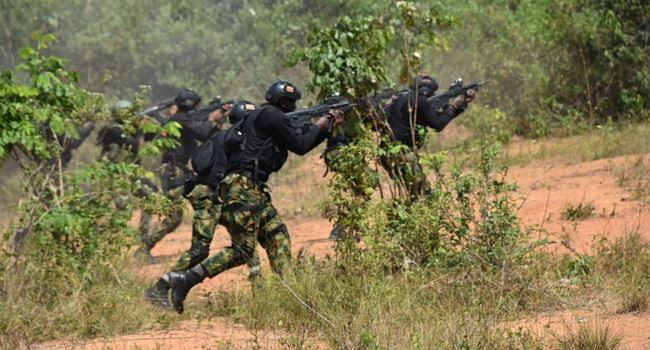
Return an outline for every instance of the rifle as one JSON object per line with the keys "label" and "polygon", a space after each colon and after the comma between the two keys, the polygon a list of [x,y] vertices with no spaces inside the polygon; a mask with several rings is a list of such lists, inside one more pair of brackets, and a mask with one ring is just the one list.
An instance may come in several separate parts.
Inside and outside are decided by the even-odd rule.
{"label": "rifle", "polygon": [[428,100],[432,105],[435,110],[439,109],[449,102],[449,100],[457,96],[466,95],[468,90],[472,89],[478,91],[481,86],[487,84],[490,80],[486,80],[478,82],[472,82],[464,86],[462,79],[459,79],[452,83],[447,91],[437,95],[428,98]]}
{"label": "rifle", "polygon": [[216,96],[205,106],[197,110],[190,112],[190,115],[194,118],[201,120],[206,120],[212,112],[219,109],[223,109],[224,105],[228,104],[232,104],[235,102],[232,100],[230,100],[223,102],[220,96]]}
{"label": "rifle", "polygon": [[[357,105],[338,95],[334,95],[324,100],[322,104],[288,113],[287,116],[291,125],[296,128],[302,128],[312,124],[312,119],[326,114],[328,111],[338,109],[345,113],[346,113],[356,107]],[[328,127],[328,132],[332,132],[333,120],[332,118]]]}
{"label": "rifle", "polygon": [[143,114],[149,116],[153,118],[161,124],[163,124],[166,122],[166,118],[162,116],[159,112],[169,108],[175,103],[175,97],[170,97],[153,106],[150,107],[141,112]]}

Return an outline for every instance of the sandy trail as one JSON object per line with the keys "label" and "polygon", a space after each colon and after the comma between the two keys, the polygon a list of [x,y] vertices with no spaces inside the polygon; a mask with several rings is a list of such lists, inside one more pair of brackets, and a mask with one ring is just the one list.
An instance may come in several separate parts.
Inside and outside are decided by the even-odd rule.
{"label": "sandy trail", "polygon": [[[647,207],[632,198],[630,191],[619,186],[614,170],[628,165],[637,160],[640,156],[629,156],[575,164],[564,164],[556,162],[539,162],[521,167],[511,167],[507,178],[518,183],[523,197],[520,212],[524,225],[540,225],[549,232],[551,238],[558,241],[562,240],[579,253],[590,252],[595,241],[603,237],[610,241],[636,230],[646,239],[650,239],[650,214]],[[152,331],[81,343],[50,342],[39,348],[130,349],[182,348],[187,349],[226,349],[251,348],[255,336],[243,326],[221,317],[202,322],[186,322],[171,330]],[[580,311],[566,312],[535,315],[528,319],[513,323],[513,327],[525,327],[539,333],[562,332],[560,325],[568,324],[572,327],[577,324],[575,320],[592,319],[607,325],[617,334],[622,336],[624,349],[650,349],[650,315],[646,313],[638,315],[611,315]],[[292,236],[294,255],[300,249],[319,257],[333,253],[333,243],[327,240],[332,225],[326,219],[310,217],[295,217],[285,221]],[[167,236],[152,252],[162,260],[160,264],[149,266],[142,270],[142,275],[152,282],[172,266],[179,254],[189,247],[191,226],[185,224],[176,232]],[[200,285],[198,292],[192,293],[188,300],[189,312],[211,291],[227,289],[232,290],[249,288],[246,266],[228,271]],[[562,219],[562,213],[567,203],[576,204],[580,202],[595,204],[595,216],[575,222]],[[281,341],[286,335],[267,332],[257,337],[261,349],[285,348]],[[229,237],[224,228],[219,227],[210,250],[214,252],[229,244]],[[305,163],[311,175],[321,174],[320,161],[314,157]],[[304,194],[289,193],[275,201],[281,212],[286,198],[295,198]],[[316,348],[328,348],[321,342],[311,340]],[[566,251],[563,245],[555,244],[552,249]],[[262,253],[264,264],[268,270],[266,255]],[[312,176],[306,176],[303,181],[314,181]],[[650,161],[650,155],[643,155],[645,161]],[[280,186],[284,192],[288,186]]]}

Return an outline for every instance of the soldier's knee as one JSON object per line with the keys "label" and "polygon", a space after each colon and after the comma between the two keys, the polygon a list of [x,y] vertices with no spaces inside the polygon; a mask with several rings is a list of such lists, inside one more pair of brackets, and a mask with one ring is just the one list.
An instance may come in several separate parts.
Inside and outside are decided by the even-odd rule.
{"label": "soldier's knee", "polygon": [[290,245],[290,238],[286,224],[282,223],[266,233],[259,240],[261,245],[266,249],[271,245],[275,246],[286,245]]}

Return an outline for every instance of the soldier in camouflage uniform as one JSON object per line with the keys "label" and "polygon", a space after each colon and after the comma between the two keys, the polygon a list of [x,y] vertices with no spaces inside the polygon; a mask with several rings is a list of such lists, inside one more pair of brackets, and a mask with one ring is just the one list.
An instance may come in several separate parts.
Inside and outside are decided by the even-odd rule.
{"label": "soldier in camouflage uniform", "polygon": [[[112,110],[114,117],[114,124],[105,126],[98,132],[97,142],[101,147],[99,158],[115,163],[125,162],[128,163],[138,163],[137,157],[139,148],[144,141],[144,137],[140,131],[134,136],[129,136],[124,133],[123,128],[116,115],[122,109],[130,108],[132,105],[130,101],[120,100],[115,105]],[[157,191],[157,186],[149,179],[143,178],[138,180],[138,190],[136,195],[145,198],[153,192]],[[151,213],[144,211],[141,214],[139,229],[142,238],[147,237],[151,224]],[[115,201],[116,206],[121,209],[125,208],[128,204],[126,198],[118,197]]]}
{"label": "soldier in camouflage uniform", "polygon": [[180,145],[176,148],[165,151],[162,158],[161,176],[162,188],[167,197],[174,201],[171,211],[164,217],[159,229],[143,239],[142,244],[138,251],[149,255],[152,248],[169,233],[174,231],[182,222],[184,204],[183,200],[184,182],[193,176],[188,164],[191,157],[198,146],[198,141],[207,141],[219,128],[220,124],[215,120],[210,118],[208,114],[198,113],[194,111],[200,103],[201,98],[195,91],[182,89],[174,100],[178,111],[167,121],[180,123],[181,127]]}
{"label": "soldier in camouflage uniform", "polygon": [[[222,221],[231,236],[231,245],[218,253],[183,273],[174,272],[170,274],[170,283],[172,291],[172,304],[177,312],[182,313],[184,300],[190,289],[208,277],[213,277],[226,270],[246,263],[250,266],[256,266],[256,255],[255,251],[257,241],[265,249],[273,270],[277,274],[281,274],[283,269],[291,263],[291,245],[289,233],[273,205],[266,182],[270,174],[279,170],[287,160],[289,150],[302,156],[313,149],[329,136],[328,127],[330,118],[334,118],[334,127],[338,126],[342,120],[343,113],[339,111],[330,111],[329,116],[323,116],[313,125],[300,129],[293,127],[284,113],[294,111],[301,94],[290,82],[282,80],[273,84],[266,93],[266,99],[269,103],[249,115],[235,130],[242,137],[240,145],[232,149],[229,159],[227,175],[220,185],[219,198],[222,204]],[[226,142],[229,146],[231,140],[227,138]]]}
{"label": "soldier in camouflage uniform", "polygon": [[[216,198],[220,183],[227,168],[227,160],[224,143],[225,131],[220,131],[211,138],[212,155],[211,157],[212,165],[205,173],[197,174],[185,184],[186,197],[190,202],[194,210],[192,229],[192,240],[190,249],[180,257],[171,272],[183,272],[195,266],[209,256],[209,249],[217,223],[221,221],[221,204]],[[170,274],[166,273],[157,281],[155,285],[147,290],[146,297],[152,304],[166,308],[170,307],[168,297]],[[246,101],[238,101],[233,106],[227,104],[220,110],[214,112],[217,116],[213,119],[217,120],[222,118],[219,114],[227,115],[232,125],[243,119],[247,114],[256,109],[255,105]],[[259,270],[259,260],[256,255],[251,261],[253,265],[249,267],[251,271],[251,278],[254,278]]]}

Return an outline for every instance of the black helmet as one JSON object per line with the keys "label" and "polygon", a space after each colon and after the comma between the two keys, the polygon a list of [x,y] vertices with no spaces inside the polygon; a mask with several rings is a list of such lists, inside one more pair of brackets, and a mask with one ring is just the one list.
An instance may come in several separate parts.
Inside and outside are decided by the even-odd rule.
{"label": "black helmet", "polygon": [[257,109],[257,107],[254,103],[243,100],[235,102],[233,106],[229,116],[229,120],[230,124],[234,124],[243,119],[251,112]]}
{"label": "black helmet", "polygon": [[417,75],[414,80],[414,84],[413,88],[418,94],[427,96],[428,97],[432,96],[437,90],[439,86],[437,81],[429,75]]}
{"label": "black helmet", "polygon": [[176,97],[174,101],[179,111],[184,112],[190,111],[198,106],[201,101],[201,96],[196,92],[192,90],[188,89],[182,89]]}
{"label": "black helmet", "polygon": [[265,96],[266,101],[286,112],[290,112],[296,109],[296,102],[302,98],[300,90],[290,82],[285,80],[279,80],[271,85],[268,89]]}

